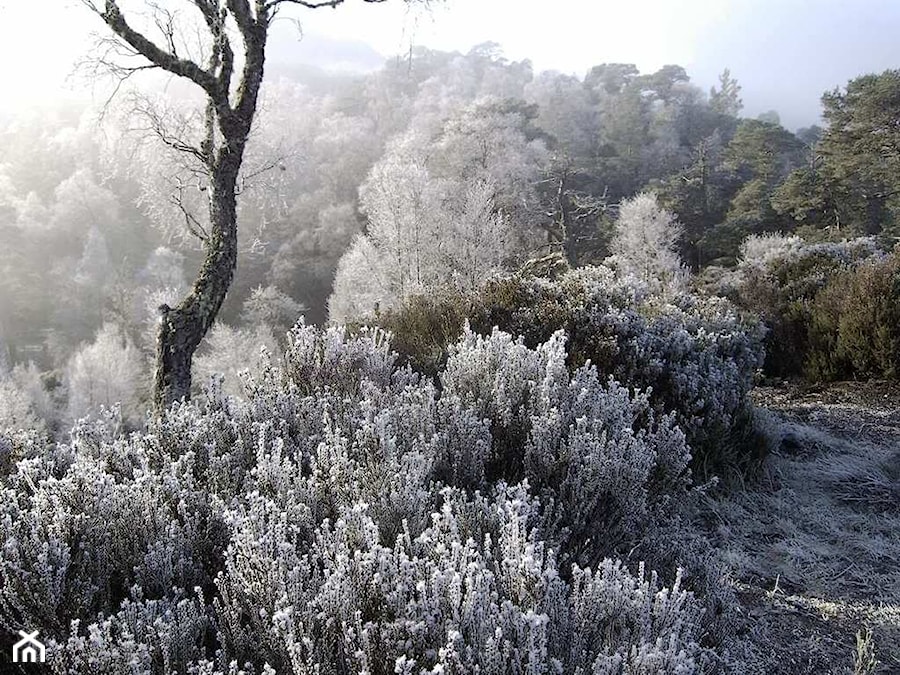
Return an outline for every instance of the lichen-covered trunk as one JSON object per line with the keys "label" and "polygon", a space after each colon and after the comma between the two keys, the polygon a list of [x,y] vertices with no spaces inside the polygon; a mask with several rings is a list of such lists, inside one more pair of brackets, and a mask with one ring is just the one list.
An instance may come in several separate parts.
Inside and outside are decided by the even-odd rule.
{"label": "lichen-covered trunk", "polygon": [[237,233],[235,188],[241,160],[240,151],[221,155],[209,187],[209,205],[210,227],[206,256],[190,292],[175,308],[163,307],[157,340],[156,368],[153,399],[155,410],[162,411],[178,400],[190,398],[192,357],[199,344],[213,323],[230,287],[237,261]]}
{"label": "lichen-covered trunk", "polygon": [[[263,0],[257,0],[255,17],[247,3],[227,3],[242,35],[245,48],[245,60],[234,106],[229,103],[229,76],[211,85],[208,113],[208,135],[203,147],[204,158],[209,170],[209,236],[205,244],[206,256],[190,292],[175,308],[163,307],[157,342],[157,354],[153,401],[156,411],[160,413],[177,401],[190,398],[192,356],[213,323],[224,301],[234,275],[237,259],[236,187],[246,142],[255,113],[260,86],[263,79],[267,31],[270,21],[269,8]],[[214,123],[218,130],[218,140],[215,133]]]}

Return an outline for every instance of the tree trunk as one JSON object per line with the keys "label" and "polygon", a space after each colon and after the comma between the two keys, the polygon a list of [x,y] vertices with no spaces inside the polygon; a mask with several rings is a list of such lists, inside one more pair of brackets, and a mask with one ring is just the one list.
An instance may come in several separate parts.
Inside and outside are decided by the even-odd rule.
{"label": "tree trunk", "polygon": [[[245,43],[245,61],[235,107],[230,106],[227,99],[228,86],[224,86],[225,96],[219,100],[210,99],[210,124],[205,151],[209,165],[209,237],[205,243],[206,256],[190,292],[173,310],[163,306],[157,345],[157,358],[153,402],[157,413],[161,412],[177,401],[190,399],[192,356],[217,316],[232,281],[237,262],[236,188],[244,151],[255,113],[258,95],[264,72],[265,48],[269,19],[260,8],[256,22],[245,12],[235,15]],[[222,138],[215,152],[212,124],[214,118]]]}
{"label": "tree trunk", "polygon": [[206,246],[207,253],[197,278],[189,294],[173,309],[163,305],[158,337],[153,403],[159,413],[177,401],[190,399],[192,357],[199,344],[211,326],[225,298],[233,277],[237,259],[237,233],[235,188],[241,161],[243,142],[237,142],[229,152],[226,146],[218,159],[218,165],[213,172],[209,193],[210,236]]}

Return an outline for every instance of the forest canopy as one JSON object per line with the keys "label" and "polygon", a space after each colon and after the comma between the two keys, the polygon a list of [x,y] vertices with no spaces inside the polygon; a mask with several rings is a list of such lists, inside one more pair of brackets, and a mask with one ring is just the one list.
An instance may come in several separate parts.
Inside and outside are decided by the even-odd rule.
{"label": "forest canopy", "polygon": [[[315,71],[271,78],[263,87],[263,103],[248,150],[247,177],[239,199],[241,239],[238,273],[220,319],[235,324],[253,289],[270,288],[302,306],[309,321],[326,320],[329,296],[336,307],[354,274],[376,281],[381,307],[438,281],[470,286],[492,272],[559,249],[573,266],[596,262],[608,255],[619,203],[645,189],[681,222],[678,252],[694,271],[711,263],[734,264],[741,241],[753,233],[795,231],[818,240],[867,235],[892,236],[897,202],[891,119],[900,89],[896,72],[864,76],[822,97],[826,127],[788,131],[773,121],[740,118],[740,86],[727,71],[709,94],[691,83],[685,69],[670,65],[648,75],[625,63],[594,66],[583,80],[551,72],[535,73],[528,62],[511,62],[484,46],[463,54],[419,49],[369,75],[324,75]],[[201,186],[149,138],[124,132],[128,117],[109,115],[101,126],[92,108],[58,107],[10,120],[1,133],[6,151],[0,173],[0,225],[4,238],[0,328],[5,357],[13,363],[33,359],[45,368],[61,367],[75,348],[112,320],[140,347],[148,348],[146,326],[160,297],[178,297],[198,262],[198,249],[180,209],[203,203]],[[386,180],[401,198],[402,223],[390,214],[378,187]]]}

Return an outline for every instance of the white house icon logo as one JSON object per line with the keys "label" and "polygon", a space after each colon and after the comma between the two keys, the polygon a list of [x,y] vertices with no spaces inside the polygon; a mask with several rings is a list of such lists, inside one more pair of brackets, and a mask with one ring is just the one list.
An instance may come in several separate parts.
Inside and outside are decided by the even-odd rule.
{"label": "white house icon logo", "polygon": [[14,645],[12,654],[14,663],[45,663],[45,647],[41,642],[37,640],[38,631],[27,633],[23,631],[18,631],[22,639]]}

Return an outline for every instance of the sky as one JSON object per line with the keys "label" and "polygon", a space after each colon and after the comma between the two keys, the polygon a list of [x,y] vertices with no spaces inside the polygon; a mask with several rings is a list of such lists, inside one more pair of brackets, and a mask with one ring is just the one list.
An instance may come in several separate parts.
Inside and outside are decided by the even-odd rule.
{"label": "sky", "polygon": [[[644,73],[671,63],[683,65],[696,83],[707,89],[726,66],[742,85],[746,116],[776,108],[788,129],[816,122],[821,94],[860,74],[900,67],[900,2],[890,0],[449,0],[414,9],[397,0],[374,4],[351,0],[336,9],[304,10],[296,7],[282,13],[299,19],[305,33],[318,33],[337,39],[367,42],[385,56],[407,51],[411,42],[436,49],[465,51],[488,40],[500,43],[508,59],[530,59],[537,70],[551,69],[583,76],[592,65],[607,62],[636,63]],[[0,0],[0,106],[82,95],[91,88],[83,77],[71,77],[73,61],[90,54],[90,32],[98,28],[98,21],[75,0]],[[284,20],[278,30],[296,31],[291,22]],[[298,59],[304,59],[302,41],[298,41]]]}

